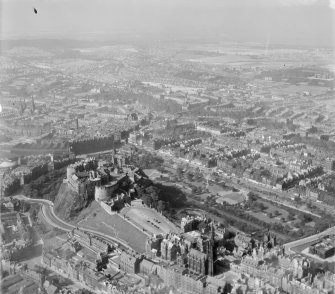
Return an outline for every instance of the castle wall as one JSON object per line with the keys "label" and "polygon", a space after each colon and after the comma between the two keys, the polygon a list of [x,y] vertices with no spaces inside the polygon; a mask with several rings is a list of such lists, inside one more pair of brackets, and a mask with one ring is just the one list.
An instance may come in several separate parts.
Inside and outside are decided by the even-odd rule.
{"label": "castle wall", "polygon": [[103,201],[101,201],[100,204],[103,209],[108,213],[112,215],[116,213],[112,211],[111,206],[110,206],[106,203]]}
{"label": "castle wall", "polygon": [[108,200],[110,194],[109,193],[108,189],[104,186],[101,187],[97,186],[95,188],[95,200],[97,201],[101,201]]}
{"label": "castle wall", "polygon": [[75,170],[72,166],[68,166],[67,169],[67,179],[70,179],[71,178],[74,173],[75,175]]}

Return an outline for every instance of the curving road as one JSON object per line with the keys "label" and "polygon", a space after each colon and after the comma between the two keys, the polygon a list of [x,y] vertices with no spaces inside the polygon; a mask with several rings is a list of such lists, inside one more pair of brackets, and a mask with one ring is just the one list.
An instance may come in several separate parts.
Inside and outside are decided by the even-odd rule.
{"label": "curving road", "polygon": [[288,243],[284,244],[286,254],[293,254],[297,253],[297,252],[293,250],[293,248],[310,242],[316,241],[322,237],[328,235],[335,234],[335,226],[334,226],[324,231],[314,235]]}
{"label": "curving road", "polygon": [[[13,197],[20,200],[32,203],[37,203],[42,205],[42,213],[44,218],[46,222],[52,226],[65,231],[73,231],[71,230],[78,227],[64,221],[57,216],[54,211],[54,205],[51,201],[43,199],[35,199],[29,198],[23,195],[18,195]],[[126,243],[121,239],[106,235],[98,231],[82,227],[79,229],[81,229],[114,244],[118,244],[119,246],[127,249],[134,250],[130,245]]]}

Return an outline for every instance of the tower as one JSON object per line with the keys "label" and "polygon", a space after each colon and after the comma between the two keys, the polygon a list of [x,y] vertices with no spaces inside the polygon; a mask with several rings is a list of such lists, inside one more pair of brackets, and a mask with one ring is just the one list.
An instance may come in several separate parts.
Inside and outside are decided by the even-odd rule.
{"label": "tower", "polygon": [[32,95],[31,104],[31,112],[34,112],[35,110],[35,105],[34,98]]}
{"label": "tower", "polygon": [[24,107],[22,101],[20,101],[20,114],[22,115],[24,111]]}
{"label": "tower", "polygon": [[210,238],[208,244],[208,275],[210,276],[214,276],[214,257],[215,259],[214,252],[214,246],[215,238],[214,240],[215,234],[214,225],[212,221],[211,225]]}

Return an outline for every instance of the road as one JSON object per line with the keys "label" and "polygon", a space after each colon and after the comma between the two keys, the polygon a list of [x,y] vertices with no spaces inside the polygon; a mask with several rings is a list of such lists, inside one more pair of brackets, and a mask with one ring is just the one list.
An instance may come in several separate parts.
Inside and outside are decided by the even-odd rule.
{"label": "road", "polygon": [[[23,195],[19,195],[12,197],[14,198],[32,203],[37,203],[42,205],[42,212],[43,216],[47,223],[54,227],[55,227],[64,231],[73,231],[71,230],[77,227],[64,221],[57,216],[54,211],[54,205],[51,201],[43,199],[35,199],[29,198]],[[133,248],[122,240],[108,235],[103,234],[98,231],[90,229],[83,227],[79,227],[83,230],[101,238],[111,243],[115,244],[115,243],[124,248],[128,249],[133,250]]]}
{"label": "road", "polygon": [[[56,216],[53,209],[54,205],[51,201],[42,199],[32,199],[27,197],[23,195],[14,196],[14,198],[32,203],[37,203],[42,205],[42,213],[46,221],[52,226],[60,229],[66,231],[70,231],[77,227],[68,223],[67,223]],[[321,237],[330,234],[335,234],[335,226],[320,233],[298,240],[288,243],[284,244],[286,254],[294,254],[296,253],[293,248],[304,244],[309,242],[316,241]],[[122,247],[133,250],[133,248],[123,241],[114,237],[105,235],[95,230],[90,229],[83,227],[80,228],[86,231],[104,239],[112,243],[116,243]]]}
{"label": "road", "polygon": [[321,237],[331,234],[335,234],[335,226],[334,226],[320,233],[301,239],[288,243],[284,244],[286,254],[293,254],[297,253],[297,252],[293,250],[293,248],[307,243],[310,242],[316,241]]}

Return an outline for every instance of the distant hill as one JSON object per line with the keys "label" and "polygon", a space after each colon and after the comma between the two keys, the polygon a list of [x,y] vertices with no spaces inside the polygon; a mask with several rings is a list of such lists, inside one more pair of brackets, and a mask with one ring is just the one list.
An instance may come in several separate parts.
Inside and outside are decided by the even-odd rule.
{"label": "distant hill", "polygon": [[35,47],[48,50],[53,49],[79,48],[99,47],[101,46],[112,45],[116,43],[112,41],[93,41],[85,40],[63,39],[18,39],[16,40],[0,40],[0,48],[4,51],[17,47]]}

